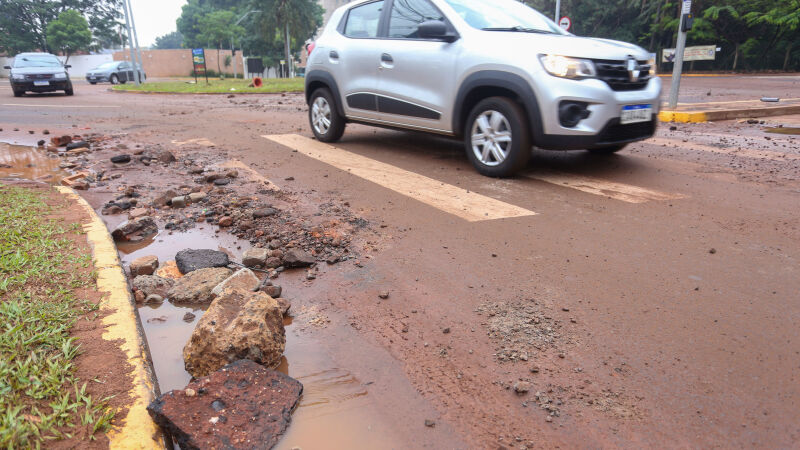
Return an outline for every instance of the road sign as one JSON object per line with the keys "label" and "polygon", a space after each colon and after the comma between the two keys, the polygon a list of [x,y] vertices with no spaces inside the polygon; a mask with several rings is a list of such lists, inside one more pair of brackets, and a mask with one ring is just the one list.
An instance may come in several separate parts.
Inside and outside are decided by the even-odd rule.
{"label": "road sign", "polygon": [[684,14],[689,14],[691,10],[691,4],[692,4],[691,0],[684,0],[682,3],[682,9],[681,13]]}
{"label": "road sign", "polygon": [[205,75],[207,83],[208,81],[208,77],[206,67],[206,62],[203,47],[198,49],[192,49],[192,59],[195,78],[195,83],[197,80],[197,74]]}
{"label": "road sign", "polygon": [[[685,47],[683,61],[715,60],[716,49],[716,45],[709,45],[705,46],[701,46]],[[674,49],[663,49],[662,54],[662,62],[674,62],[676,50]]]}
{"label": "road sign", "polygon": [[570,30],[571,24],[571,20],[569,17],[565,16],[560,19],[558,24],[560,28],[561,28],[566,31]]}

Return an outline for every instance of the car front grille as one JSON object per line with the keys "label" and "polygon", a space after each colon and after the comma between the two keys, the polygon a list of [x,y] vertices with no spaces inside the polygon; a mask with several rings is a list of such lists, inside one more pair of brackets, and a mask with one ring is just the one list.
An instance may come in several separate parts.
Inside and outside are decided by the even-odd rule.
{"label": "car front grille", "polygon": [[651,77],[651,67],[645,61],[637,61],[637,68],[640,72],[638,79],[635,81],[631,81],[627,69],[626,61],[608,60],[593,60],[597,71],[597,77],[605,82],[615,91],[631,91],[644,89],[647,85]]}
{"label": "car front grille", "polygon": [[606,127],[598,140],[598,144],[608,144],[626,142],[632,141],[649,137],[653,135],[655,131],[655,120],[650,121],[623,125],[619,123],[617,118],[615,122]]}
{"label": "car front grille", "polygon": [[27,80],[48,80],[53,78],[53,74],[30,74],[25,76],[26,81]]}

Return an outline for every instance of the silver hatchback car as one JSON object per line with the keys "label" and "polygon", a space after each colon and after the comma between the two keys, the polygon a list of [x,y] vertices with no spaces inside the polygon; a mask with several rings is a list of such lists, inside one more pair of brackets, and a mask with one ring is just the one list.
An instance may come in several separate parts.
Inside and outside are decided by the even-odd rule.
{"label": "silver hatchback car", "polygon": [[661,85],[650,54],[636,45],[610,40],[573,36],[533,9],[515,0],[358,0],[336,9],[310,54],[306,72],[305,91],[312,131],[320,141],[333,142],[342,136],[346,123],[361,123],[393,128],[410,129],[463,138],[467,155],[480,174],[507,177],[526,165],[533,147],[557,150],[584,149],[598,153],[613,153],[628,144],[654,135],[660,104]]}

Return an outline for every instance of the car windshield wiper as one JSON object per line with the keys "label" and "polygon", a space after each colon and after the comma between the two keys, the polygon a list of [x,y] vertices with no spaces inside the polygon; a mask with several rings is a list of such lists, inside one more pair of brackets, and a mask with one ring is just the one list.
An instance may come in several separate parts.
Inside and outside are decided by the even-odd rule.
{"label": "car windshield wiper", "polygon": [[554,34],[551,31],[532,28],[528,28],[519,26],[515,26],[511,27],[489,27],[481,28],[481,30],[488,31],[501,31],[520,32],[531,33],[550,34]]}

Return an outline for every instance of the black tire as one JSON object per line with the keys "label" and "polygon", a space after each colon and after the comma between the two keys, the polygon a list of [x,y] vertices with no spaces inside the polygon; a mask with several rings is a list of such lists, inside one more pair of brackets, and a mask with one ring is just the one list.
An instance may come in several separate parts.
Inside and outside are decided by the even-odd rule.
{"label": "black tire", "polygon": [[109,79],[110,83],[113,85],[119,84],[120,80],[117,74],[112,74]]}
{"label": "black tire", "polygon": [[14,90],[12,89],[14,97],[21,97],[24,95],[25,91],[19,90]]}
{"label": "black tire", "polygon": [[90,82],[91,85],[95,85],[98,83],[96,82]]}
{"label": "black tire", "polygon": [[[512,100],[504,97],[490,97],[479,102],[471,111],[465,125],[464,140],[467,157],[479,173],[486,176],[495,177],[509,177],[526,166],[531,156],[532,149],[530,133],[527,117],[522,107]],[[504,120],[498,123],[498,130],[488,129],[493,135],[488,151],[486,146],[487,142],[484,138],[484,144],[473,145],[473,134],[481,134],[481,125],[477,122],[482,115],[488,121],[497,117],[494,113],[499,113]],[[510,135],[510,142],[496,141],[494,139],[506,138]],[[502,159],[498,159],[497,155],[501,155]]]}
{"label": "black tire", "polygon": [[68,96],[73,96],[74,94],[73,86],[70,84],[65,90],[65,94]]}
{"label": "black tire", "polygon": [[625,148],[627,144],[616,144],[618,145],[613,145],[595,148],[589,149],[588,150],[590,153],[600,155],[606,155],[615,153]]}
{"label": "black tire", "polygon": [[[319,88],[312,93],[309,102],[309,121],[312,131],[317,139],[322,142],[336,142],[341,138],[344,132],[346,123],[345,118],[339,114],[336,101],[328,88]],[[315,125],[315,114],[321,114],[320,118],[327,119],[328,125],[326,130],[323,121]]]}

